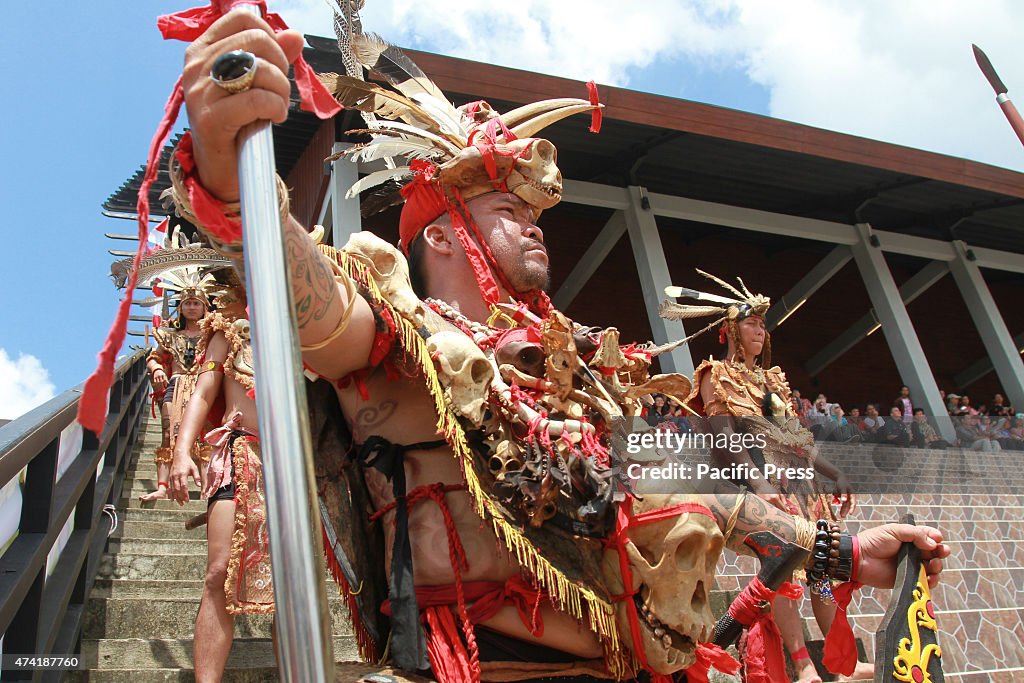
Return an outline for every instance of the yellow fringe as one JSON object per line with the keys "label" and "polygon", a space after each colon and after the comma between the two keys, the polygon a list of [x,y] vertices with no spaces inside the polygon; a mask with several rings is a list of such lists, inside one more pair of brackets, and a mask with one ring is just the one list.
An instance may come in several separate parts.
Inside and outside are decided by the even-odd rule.
{"label": "yellow fringe", "polygon": [[435,408],[438,415],[437,430],[450,446],[462,465],[465,482],[475,510],[484,521],[489,521],[495,534],[541,587],[547,590],[555,607],[582,621],[587,619],[591,631],[603,639],[610,668],[625,672],[620,666],[620,641],[615,621],[615,607],[591,590],[571,580],[548,561],[518,529],[503,518],[499,509],[486,494],[472,466],[472,454],[464,430],[444,399],[444,391],[426,343],[413,324],[400,314],[384,297],[366,266],[346,252],[337,252],[337,261],[343,272],[363,286],[374,301],[385,308],[393,317],[401,346],[422,372],[427,389],[435,400]]}

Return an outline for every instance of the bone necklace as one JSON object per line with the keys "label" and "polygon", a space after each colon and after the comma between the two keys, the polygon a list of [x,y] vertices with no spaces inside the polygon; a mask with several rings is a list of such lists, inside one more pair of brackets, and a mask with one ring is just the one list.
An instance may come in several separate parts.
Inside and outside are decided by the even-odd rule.
{"label": "bone necklace", "polygon": [[478,345],[499,330],[498,330],[482,323],[471,320],[446,302],[435,298],[426,298],[425,302],[433,308],[438,314],[456,324],[457,326],[469,331],[471,336]]}

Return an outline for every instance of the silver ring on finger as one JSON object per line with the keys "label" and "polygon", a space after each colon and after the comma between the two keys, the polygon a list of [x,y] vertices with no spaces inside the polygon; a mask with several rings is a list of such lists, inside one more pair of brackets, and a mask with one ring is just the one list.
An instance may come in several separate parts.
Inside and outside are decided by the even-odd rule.
{"label": "silver ring on finger", "polygon": [[218,56],[211,67],[210,76],[214,83],[229,93],[233,94],[243,92],[251,88],[255,79],[258,66],[258,61],[253,53],[242,50],[234,50]]}

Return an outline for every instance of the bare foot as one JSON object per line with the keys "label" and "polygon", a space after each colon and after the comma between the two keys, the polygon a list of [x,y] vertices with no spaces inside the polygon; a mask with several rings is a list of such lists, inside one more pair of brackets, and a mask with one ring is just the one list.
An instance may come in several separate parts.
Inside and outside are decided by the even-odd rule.
{"label": "bare foot", "polygon": [[166,487],[161,485],[158,489],[148,494],[142,495],[139,497],[140,503],[154,502],[158,500],[168,500],[168,496]]}
{"label": "bare foot", "polygon": [[798,677],[796,683],[822,683],[822,678],[819,676],[813,663],[810,659],[801,659],[794,662],[794,667]]}
{"label": "bare foot", "polygon": [[840,681],[873,680],[874,676],[874,664],[858,661],[855,670],[851,676],[838,675],[837,680]]}

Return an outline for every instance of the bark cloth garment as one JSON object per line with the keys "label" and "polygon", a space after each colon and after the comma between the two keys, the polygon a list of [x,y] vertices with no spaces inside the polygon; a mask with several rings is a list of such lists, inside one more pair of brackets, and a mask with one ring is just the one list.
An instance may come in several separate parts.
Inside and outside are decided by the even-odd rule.
{"label": "bark cloth garment", "polygon": [[[374,313],[378,328],[368,367],[338,381],[320,380],[315,368],[306,368],[316,464],[316,476],[329,566],[352,613],[357,642],[364,659],[377,659],[386,649],[399,668],[422,671],[430,660],[440,681],[525,680],[565,675],[566,666],[538,670],[532,662],[513,672],[496,673],[480,656],[472,624],[481,619],[479,601],[494,608],[514,604],[528,629],[540,628],[534,616],[542,600],[569,614],[599,637],[605,648],[604,662],[569,664],[587,675],[625,676],[631,669],[630,653],[622,647],[615,621],[615,598],[607,588],[602,572],[603,542],[614,531],[616,509],[604,433],[586,427],[602,423],[596,411],[584,412],[566,400],[567,415],[582,417],[562,422],[567,431],[551,436],[543,384],[533,394],[516,386],[495,397],[491,368],[483,349],[495,341],[476,339],[411,294],[404,257],[370,233],[358,233],[341,253],[320,245],[339,277],[352,277]],[[397,445],[375,436],[355,446],[331,385],[352,386],[367,400],[367,378],[371,373],[423,384],[435,403],[438,433],[461,466],[463,481],[421,486],[402,495],[404,468],[396,466],[410,449],[439,446],[441,442]],[[446,520],[449,554],[457,581],[429,594],[393,563],[390,586],[384,572],[384,537],[378,521],[391,507],[376,511],[362,476],[365,466],[390,471],[397,519],[415,504],[437,504]],[[482,585],[460,582],[467,563],[444,502],[447,492],[465,489],[476,512],[523,569],[515,581]],[[622,393],[639,414],[639,396],[653,391],[647,382],[669,382],[682,397],[689,393],[689,381],[677,375],[646,379],[650,358],[629,347],[619,347],[617,332],[601,339],[612,339],[613,351],[592,344],[585,358],[613,357],[615,365],[594,363],[595,372],[628,382]],[[491,455],[513,449],[529,463],[544,463],[544,483],[561,482],[566,493],[534,502],[516,493],[533,485],[525,465],[514,472],[517,487],[502,486]],[[546,353],[576,362],[572,323],[556,312],[530,327],[517,328],[539,344],[557,338]],[[510,416],[518,408],[530,417],[525,435],[512,433]],[[399,518],[392,563],[406,554]],[[474,388],[478,360],[486,366],[479,388]],[[568,432],[571,421],[580,432]],[[430,639],[419,629],[424,622]]]}
{"label": "bark cloth garment", "polygon": [[[765,449],[748,449],[755,463],[761,466],[770,463],[782,468],[806,468],[814,465],[814,437],[800,422],[792,407],[791,392],[784,373],[778,366],[767,369],[756,367],[751,371],[744,364],[731,361],[709,359],[702,362],[695,371],[692,390],[685,403],[693,410],[710,418],[732,416],[740,432],[765,436]],[[801,516],[813,522],[819,519],[835,519],[828,497],[820,492],[814,479],[788,479],[774,474],[768,478],[769,483],[799,508]],[[700,392],[704,377],[709,377],[713,393],[712,401],[705,403]]]}

